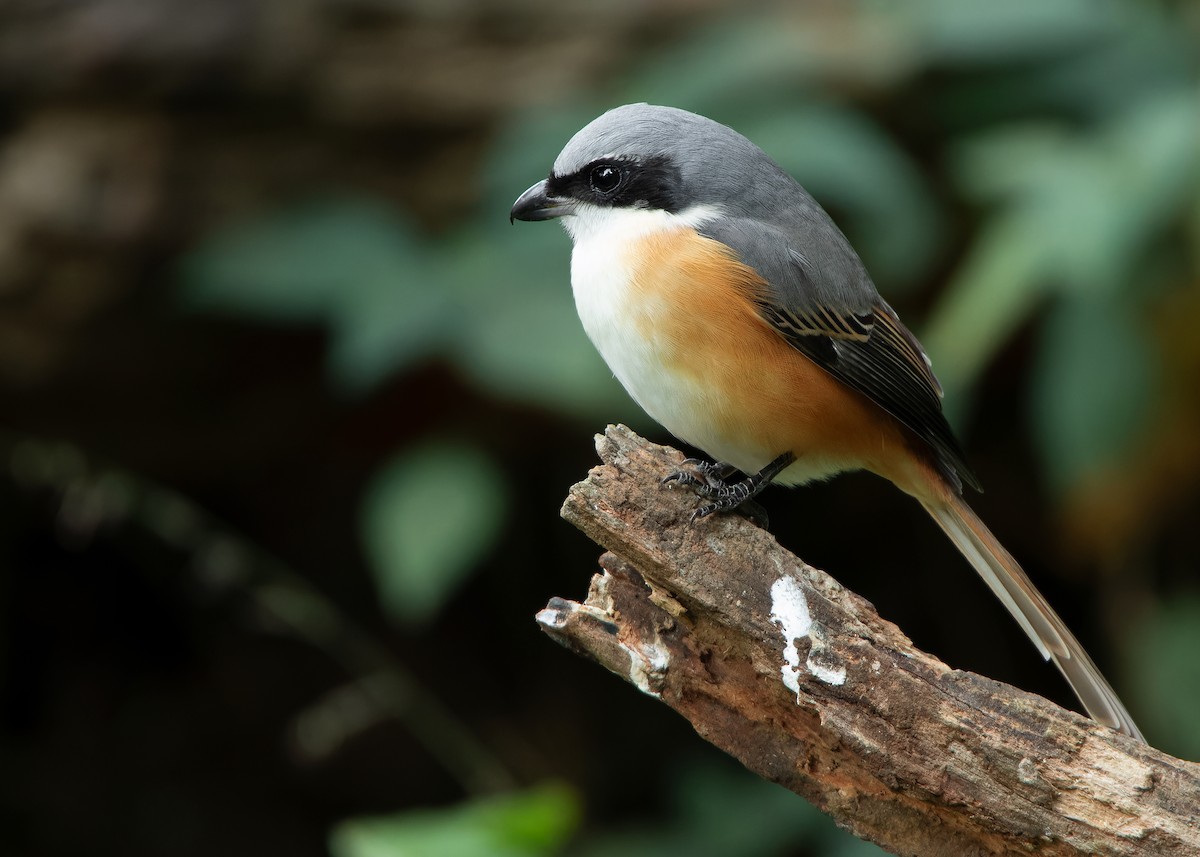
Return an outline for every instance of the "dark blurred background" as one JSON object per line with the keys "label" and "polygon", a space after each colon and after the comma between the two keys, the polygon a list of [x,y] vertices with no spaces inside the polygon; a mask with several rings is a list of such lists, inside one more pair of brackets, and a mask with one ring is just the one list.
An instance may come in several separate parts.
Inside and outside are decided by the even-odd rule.
{"label": "dark blurred background", "polygon": [[[1200,7],[1184,2],[934,0],[736,4],[729,0],[556,3],[545,0],[9,0],[0,7],[0,847],[3,855],[392,857],[400,855],[871,855],[798,798],[740,771],[662,706],[540,636],[532,617],[552,595],[582,598],[599,550],[557,518],[564,492],[593,465],[592,434],[618,420],[667,442],[619,389],[585,339],[570,301],[567,239],[556,226],[507,223],[511,200],[543,175],[570,134],[607,107],[639,99],[694,109],[742,130],[805,183],[849,234],[887,298],[924,340],[946,389],[948,410],[988,491],[973,502],[1094,654],[1156,747],[1200,760]],[[871,476],[765,495],[779,540],[870,599],[920,645],[946,660],[1075,706],[1065,686],[914,503]]]}

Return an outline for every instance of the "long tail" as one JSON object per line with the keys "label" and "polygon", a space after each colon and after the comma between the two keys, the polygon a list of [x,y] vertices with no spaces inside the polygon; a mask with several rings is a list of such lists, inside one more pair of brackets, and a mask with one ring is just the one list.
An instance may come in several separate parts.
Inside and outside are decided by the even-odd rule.
{"label": "long tail", "polygon": [[922,504],[1015,618],[1047,660],[1052,660],[1078,697],[1086,710],[1095,720],[1145,742],[1144,738],[1119,698],[1082,647],[1014,559],[963,500],[955,494],[948,492],[948,496],[937,501],[921,500]]}

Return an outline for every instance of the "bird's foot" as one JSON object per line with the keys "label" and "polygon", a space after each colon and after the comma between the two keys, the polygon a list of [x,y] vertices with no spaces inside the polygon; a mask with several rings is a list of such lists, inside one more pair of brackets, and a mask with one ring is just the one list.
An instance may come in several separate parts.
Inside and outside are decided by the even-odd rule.
{"label": "bird's foot", "polygon": [[715,498],[728,488],[724,481],[737,471],[735,467],[723,462],[708,462],[694,457],[683,460],[681,469],[676,470],[662,479],[662,484],[687,486],[693,488],[703,497]]}
{"label": "bird's foot", "polygon": [[677,484],[694,488],[701,496],[710,501],[698,507],[691,515],[691,521],[695,522],[714,513],[737,510],[751,521],[764,528],[769,524],[767,513],[753,498],[784,468],[794,460],[794,456],[789,452],[777,458],[759,472],[733,482],[725,481],[739,470],[724,462],[707,462],[697,459],[686,459],[682,464],[689,469],[676,470],[662,480],[664,484]]}

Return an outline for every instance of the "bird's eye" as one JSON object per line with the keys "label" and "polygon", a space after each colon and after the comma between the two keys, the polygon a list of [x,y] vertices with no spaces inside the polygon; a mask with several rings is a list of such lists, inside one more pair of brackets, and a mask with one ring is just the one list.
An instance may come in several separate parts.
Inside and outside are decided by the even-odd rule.
{"label": "bird's eye", "polygon": [[623,177],[620,168],[611,164],[601,164],[592,169],[590,175],[590,183],[593,190],[601,194],[608,194],[613,192],[620,184]]}

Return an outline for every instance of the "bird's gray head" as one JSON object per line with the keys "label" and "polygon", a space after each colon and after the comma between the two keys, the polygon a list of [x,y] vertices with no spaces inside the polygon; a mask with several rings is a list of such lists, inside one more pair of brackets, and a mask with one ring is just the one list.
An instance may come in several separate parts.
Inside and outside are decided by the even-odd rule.
{"label": "bird's gray head", "polygon": [[529,189],[513,204],[512,219],[541,220],[578,214],[588,210],[620,208],[659,210],[676,215],[701,204],[737,214],[768,210],[779,202],[772,197],[800,190],[798,185],[758,147],[732,129],[697,114],[675,108],[636,103],[609,110],[576,133],[558,156],[549,177]]}

